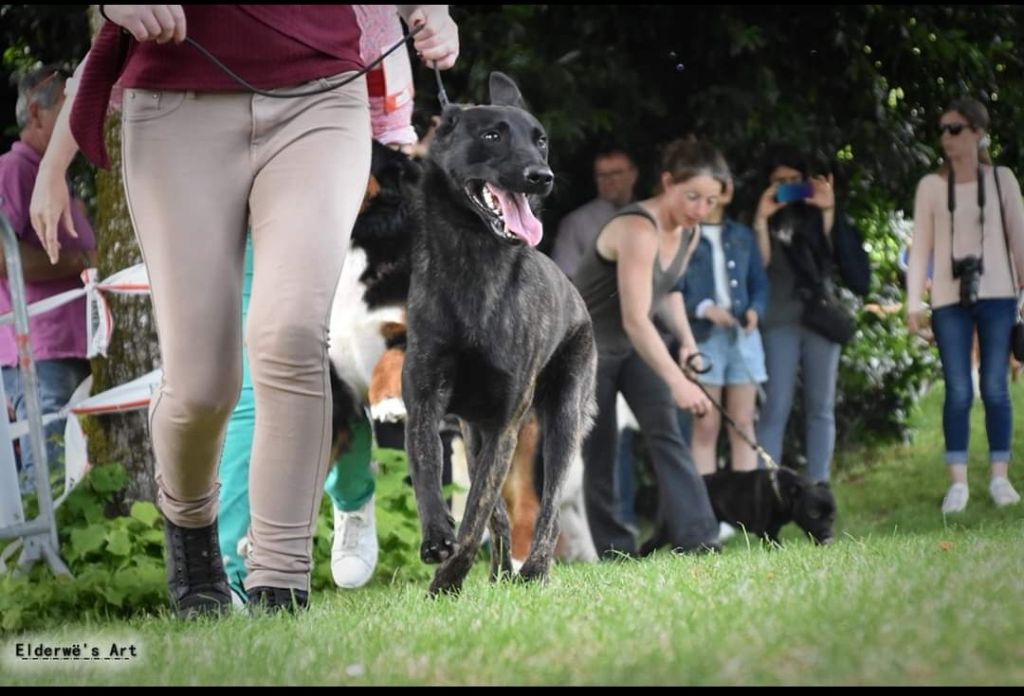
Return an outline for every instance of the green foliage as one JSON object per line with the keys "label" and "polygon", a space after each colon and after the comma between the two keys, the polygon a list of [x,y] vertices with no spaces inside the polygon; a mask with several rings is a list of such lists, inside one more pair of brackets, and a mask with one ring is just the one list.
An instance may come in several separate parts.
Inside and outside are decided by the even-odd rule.
{"label": "green foliage", "polygon": [[919,338],[909,335],[901,305],[904,279],[897,260],[907,237],[907,221],[877,205],[866,208],[857,222],[870,256],[873,271],[871,312],[863,307],[858,315],[858,332],[854,340],[844,348],[841,358],[837,394],[837,445],[842,447],[848,444],[910,439],[910,412],[918,397],[938,375],[937,355],[934,349]]}
{"label": "green foliage", "polygon": [[166,579],[162,553],[163,545],[162,518],[152,502],[134,502],[128,516],[109,516],[105,510],[112,508],[117,495],[128,481],[122,466],[112,464],[93,468],[57,511],[58,532],[62,556],[74,578],[54,577],[44,564],[38,563],[26,574],[10,573],[0,578],[0,632],[23,631],[72,619],[126,618],[133,615],[158,611],[166,604]]}
{"label": "green foliage", "polygon": [[[161,514],[151,502],[133,502],[128,515],[111,516],[129,479],[122,466],[114,464],[93,468],[58,510],[58,529],[62,555],[74,578],[55,578],[44,564],[36,564],[26,576],[10,573],[0,578],[0,632],[23,631],[76,618],[120,618],[161,611],[167,602]],[[374,583],[393,584],[430,579],[433,569],[419,559],[420,531],[412,486],[408,484],[406,455],[398,450],[379,449],[373,452],[380,469],[376,479],[377,526],[380,552]],[[330,566],[333,515],[330,500],[325,495],[314,540],[314,565],[311,584],[315,591],[334,589]],[[36,508],[34,498],[27,501],[26,507],[30,518]]]}

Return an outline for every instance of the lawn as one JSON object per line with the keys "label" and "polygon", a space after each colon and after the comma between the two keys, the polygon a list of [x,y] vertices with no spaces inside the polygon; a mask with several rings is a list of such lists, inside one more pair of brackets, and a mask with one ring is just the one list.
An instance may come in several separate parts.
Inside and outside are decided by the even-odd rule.
{"label": "lawn", "polygon": [[[983,412],[977,402],[972,423],[970,502],[964,515],[943,519],[938,507],[947,484],[942,460],[941,383],[918,406],[915,443],[842,453],[833,486],[840,508],[837,543],[820,549],[787,529],[782,549],[771,550],[741,536],[729,542],[721,556],[683,557],[663,553],[647,560],[555,567],[548,586],[490,585],[479,563],[460,598],[426,599],[426,583],[374,584],[361,591],[315,593],[310,610],[303,615],[253,618],[241,613],[218,621],[186,623],[152,615],[127,621],[81,622],[71,615],[60,628],[6,637],[0,648],[0,683],[7,685],[80,684],[473,684],[502,685],[555,684],[1020,684],[1024,678],[1024,505],[997,510],[988,497]],[[112,645],[120,660],[30,660],[17,657],[18,645],[78,646],[83,654],[110,658]],[[1023,491],[1024,440],[1018,430],[1010,479]],[[1024,382],[1011,385],[1018,424],[1024,411]]]}

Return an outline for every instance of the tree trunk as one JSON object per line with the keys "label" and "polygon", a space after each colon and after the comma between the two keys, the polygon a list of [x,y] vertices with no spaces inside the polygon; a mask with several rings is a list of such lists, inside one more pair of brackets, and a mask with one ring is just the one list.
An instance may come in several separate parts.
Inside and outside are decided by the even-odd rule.
{"label": "tree trunk", "polygon": [[[107,295],[114,322],[114,329],[106,358],[99,357],[92,361],[94,380],[93,393],[99,393],[130,381],[151,371],[159,365],[159,352],[149,296]],[[97,194],[95,227],[98,251],[98,268],[100,280],[142,261],[127,207],[121,173],[120,114],[114,114],[107,119],[106,142],[111,161],[110,170],[96,172],[96,190]],[[155,501],[154,461],[147,425],[147,410],[122,414],[109,414],[90,418],[84,427],[89,438],[89,460],[95,464],[121,463],[130,476],[124,499]],[[92,10],[93,28],[100,26],[95,21],[97,13]]]}

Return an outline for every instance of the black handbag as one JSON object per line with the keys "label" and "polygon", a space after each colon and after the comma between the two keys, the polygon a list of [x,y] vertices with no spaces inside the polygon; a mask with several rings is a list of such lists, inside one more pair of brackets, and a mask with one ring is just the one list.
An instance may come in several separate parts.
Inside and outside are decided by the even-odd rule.
{"label": "black handbag", "polygon": [[832,279],[833,263],[827,241],[822,231],[817,237],[808,237],[805,229],[805,234],[794,236],[793,243],[782,246],[797,277],[798,292],[803,302],[802,325],[830,341],[841,345],[847,343],[854,335],[856,328],[854,317],[839,299]]}
{"label": "black handbag", "polygon": [[826,282],[821,288],[822,292],[805,295],[802,322],[804,326],[832,342],[843,345],[850,341],[856,332],[856,324],[853,316],[834,295],[830,283]]}
{"label": "black handbag", "polygon": [[1024,293],[1022,293],[1017,306],[1017,315],[1016,322],[1012,328],[1011,333],[1011,351],[1015,359],[1019,362],[1024,362]]}

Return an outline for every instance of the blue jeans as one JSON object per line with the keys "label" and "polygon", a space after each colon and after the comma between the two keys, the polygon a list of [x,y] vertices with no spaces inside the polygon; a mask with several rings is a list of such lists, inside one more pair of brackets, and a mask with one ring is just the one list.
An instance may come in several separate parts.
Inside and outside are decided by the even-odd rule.
{"label": "blue jeans", "polygon": [[762,407],[756,430],[757,440],[777,463],[781,462],[783,440],[793,401],[797,370],[802,370],[807,468],[806,474],[812,482],[828,481],[836,434],[834,413],[836,386],[841,346],[797,324],[775,326],[762,330],[768,377],[765,402]]}
{"label": "blue jeans", "polygon": [[946,464],[967,464],[969,433],[969,416],[973,400],[973,388],[971,372],[971,357],[974,329],[977,328],[980,352],[980,390],[985,409],[985,419],[990,462],[1009,462],[1012,426],[1012,409],[1007,380],[1009,362],[1010,334],[1017,312],[1014,298],[980,300],[972,307],[966,308],[957,304],[938,308],[933,312],[932,323],[945,379],[945,398],[943,410],[943,427],[946,450]]}
{"label": "blue jeans", "polygon": [[[39,361],[35,363],[41,411],[43,415],[58,411],[66,405],[74,391],[91,372],[89,360],[69,358]],[[64,473],[64,456],[63,437],[65,426],[65,418],[48,424],[44,430],[48,468],[50,475]],[[13,406],[19,421],[27,420],[27,412],[20,374],[17,367],[3,367],[4,388],[8,399]],[[20,439],[21,457],[20,482],[22,494],[35,492],[35,470],[28,434]]]}

